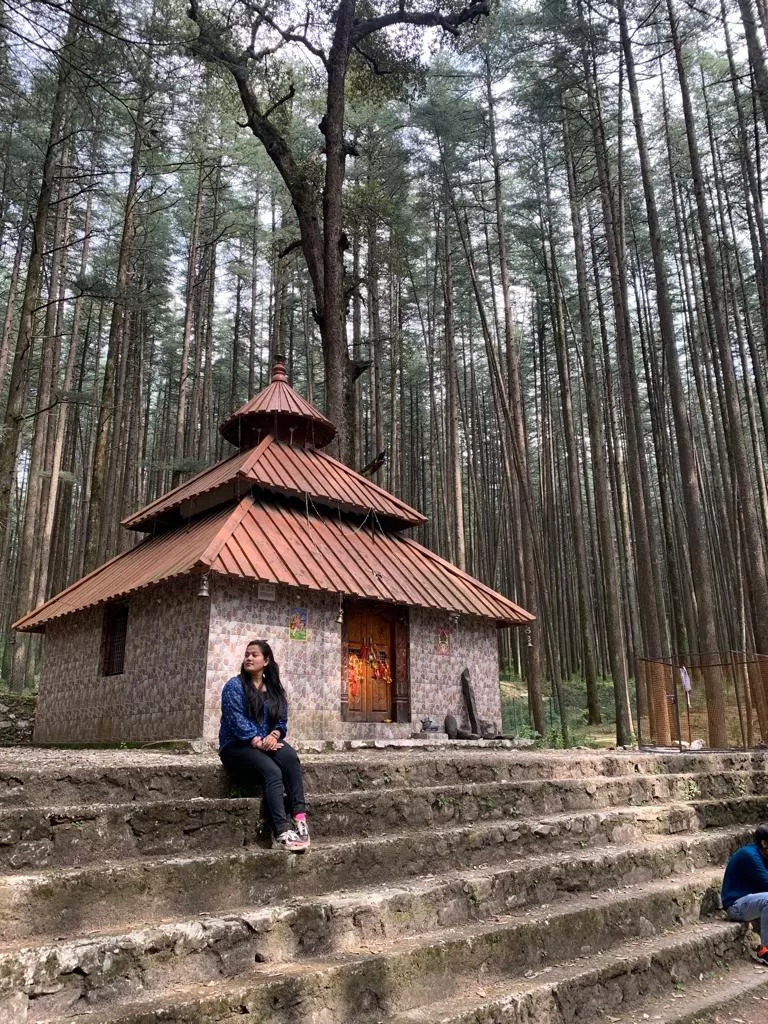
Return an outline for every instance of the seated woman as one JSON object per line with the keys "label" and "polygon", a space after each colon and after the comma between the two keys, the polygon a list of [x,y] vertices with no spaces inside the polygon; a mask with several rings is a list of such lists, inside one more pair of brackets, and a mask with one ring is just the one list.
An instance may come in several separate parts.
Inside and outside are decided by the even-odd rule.
{"label": "seated woman", "polygon": [[[239,675],[230,678],[222,690],[219,755],[228,773],[242,780],[256,779],[261,782],[266,811],[277,845],[292,852],[301,852],[309,847],[310,842],[306,816],[301,766],[296,752],[285,741],[287,726],[287,700],[270,644],[257,639],[248,643]],[[288,795],[292,820],[287,815],[284,800],[284,788]]]}

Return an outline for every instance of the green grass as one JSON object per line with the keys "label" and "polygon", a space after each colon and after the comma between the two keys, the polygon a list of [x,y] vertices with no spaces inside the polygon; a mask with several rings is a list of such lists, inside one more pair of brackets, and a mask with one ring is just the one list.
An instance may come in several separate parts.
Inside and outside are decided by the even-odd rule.
{"label": "green grass", "polygon": [[[575,677],[561,682],[561,690],[565,705],[571,746],[582,746],[598,748],[615,745],[615,713],[612,680],[598,678],[598,702],[603,723],[597,727],[588,725],[586,707],[586,686],[583,679]],[[537,740],[537,746],[552,748],[562,748],[563,744],[557,707],[553,696],[545,695],[544,700],[547,729],[546,736],[540,737],[532,730],[529,723],[527,693],[525,683],[512,677],[510,672],[501,672],[502,728],[503,733]]]}
{"label": "green grass", "polygon": [[24,690],[22,693],[12,692],[7,685],[0,682],[0,698],[6,701],[17,702],[22,702],[35,701],[37,697],[37,691]]}

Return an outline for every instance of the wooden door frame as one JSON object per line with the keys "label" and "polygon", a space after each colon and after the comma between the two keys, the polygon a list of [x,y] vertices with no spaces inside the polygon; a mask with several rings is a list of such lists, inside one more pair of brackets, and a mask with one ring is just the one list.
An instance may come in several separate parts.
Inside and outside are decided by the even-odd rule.
{"label": "wooden door frame", "polygon": [[409,623],[409,610],[407,606],[389,604],[367,600],[359,600],[350,598],[343,601],[343,620],[341,634],[341,697],[340,708],[342,722],[363,721],[366,719],[350,718],[348,686],[348,610],[355,608],[365,609],[379,612],[383,610],[391,614],[393,625],[393,634],[392,653],[394,670],[392,682],[392,705],[390,717],[394,723],[410,723]]}

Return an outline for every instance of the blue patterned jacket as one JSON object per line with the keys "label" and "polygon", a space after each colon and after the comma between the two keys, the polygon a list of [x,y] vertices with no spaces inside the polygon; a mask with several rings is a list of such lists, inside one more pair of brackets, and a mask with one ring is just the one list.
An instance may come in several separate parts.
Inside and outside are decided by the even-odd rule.
{"label": "blue patterned jacket", "polygon": [[219,751],[236,742],[248,742],[255,737],[266,737],[273,729],[279,729],[281,740],[285,737],[287,730],[287,708],[282,718],[273,721],[265,705],[258,721],[252,720],[248,715],[241,677],[238,675],[228,680],[223,689],[221,697],[221,719],[219,735]]}

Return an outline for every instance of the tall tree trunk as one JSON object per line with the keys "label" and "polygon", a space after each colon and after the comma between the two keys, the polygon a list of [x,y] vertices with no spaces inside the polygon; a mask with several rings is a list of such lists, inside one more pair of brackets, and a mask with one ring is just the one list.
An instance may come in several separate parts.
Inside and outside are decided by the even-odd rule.
{"label": "tall tree trunk", "polygon": [[252,250],[251,255],[250,313],[249,318],[249,331],[248,342],[249,346],[248,371],[248,398],[252,398],[255,393],[255,365],[257,324],[256,313],[258,293],[258,260],[259,254],[260,180],[257,175],[254,192],[253,223],[251,237]]}
{"label": "tall tree trunk", "polygon": [[582,514],[582,504],[580,479],[573,414],[569,358],[563,313],[563,307],[554,236],[551,221],[553,209],[549,170],[543,136],[541,140],[541,152],[547,203],[547,218],[541,225],[547,224],[548,251],[551,279],[551,304],[553,315],[553,330],[560,386],[572,529],[575,552],[580,632],[583,656],[583,669],[586,686],[588,723],[592,725],[600,724],[601,718],[597,687],[590,597],[589,593],[586,545]]}
{"label": "tall tree trunk", "polygon": [[[486,101],[488,106],[494,180],[494,196],[499,254],[499,270],[504,309],[505,343],[507,357],[508,391],[514,432],[512,440],[521,469],[516,485],[521,489],[521,503],[524,507],[531,504],[530,480],[524,414],[519,346],[513,318],[506,244],[506,228],[504,220],[500,162],[496,140],[494,100],[492,88],[490,61],[486,54],[485,67]],[[531,643],[528,647],[527,682],[530,718],[534,729],[542,736],[547,731],[542,694],[540,636],[540,625],[537,621],[530,628]],[[524,599],[526,608],[536,615],[539,601],[530,522],[524,513],[520,519],[519,527],[521,539],[524,580]]]}
{"label": "tall tree trunk", "polygon": [[[52,241],[51,269],[42,342],[33,435],[27,472],[26,501],[18,560],[18,574],[19,582],[16,599],[16,613],[19,618],[32,608],[35,592],[35,564],[39,538],[39,506],[41,501],[47,436],[55,383],[58,374],[56,326],[60,279],[65,272],[66,256],[66,236],[68,232],[69,204],[65,197],[66,187],[62,177],[65,161],[66,146],[60,163],[58,197]],[[11,673],[11,687],[20,692],[25,687],[29,638],[25,635],[17,639]]]}
{"label": "tall tree trunk", "polygon": [[768,131],[768,70],[766,66],[765,55],[758,35],[755,14],[750,0],[738,0],[738,4],[745,35],[750,63],[754,74],[755,92],[760,105],[765,125]]}
{"label": "tall tree trunk", "polygon": [[344,135],[345,119],[346,76],[350,54],[351,35],[356,13],[356,0],[340,0],[335,13],[335,30],[327,61],[328,86],[326,95],[325,130],[325,178],[322,199],[322,256],[323,280],[321,301],[318,306],[319,321],[323,342],[326,394],[326,407],[337,428],[337,436],[334,442],[340,460],[350,466],[354,464],[354,379],[346,338],[343,253],[348,244],[343,229],[343,188],[346,156]]}
{"label": "tall tree trunk", "polygon": [[186,422],[190,348],[193,328],[194,298],[198,252],[198,244],[202,211],[204,172],[204,164],[201,158],[198,163],[197,186],[187,262],[185,305],[179,380],[179,394],[176,412],[173,453],[173,467],[172,486],[176,486],[181,482],[182,472],[178,467],[184,457],[184,443]]}
{"label": "tall tree trunk", "polygon": [[32,178],[30,174],[30,187],[28,188],[21,214],[15,251],[8,291],[6,308],[0,340],[0,396],[3,391],[10,352],[10,340],[21,266],[27,234],[27,226],[30,196],[32,187]]}
{"label": "tall tree trunk", "polygon": [[446,446],[449,460],[451,507],[450,519],[453,536],[453,549],[455,562],[462,569],[466,568],[461,448],[460,444],[458,374],[455,345],[453,302],[453,269],[450,232],[447,215],[444,219],[444,299],[447,425],[449,440]]}
{"label": "tall tree trunk", "polygon": [[[361,361],[362,353],[361,242],[361,231],[359,225],[355,222],[352,243],[353,256],[352,271],[352,346],[353,360],[357,362]],[[353,466],[358,469],[365,464],[362,394],[362,386],[359,378],[354,385],[353,418],[353,429],[354,449]]]}
{"label": "tall tree trunk", "polygon": [[[615,334],[627,445],[626,465],[631,505],[637,581],[637,596],[642,628],[643,654],[655,658],[662,656],[662,636],[658,616],[654,554],[649,530],[647,504],[647,468],[642,436],[631,330],[627,303],[626,272],[622,242],[621,217],[610,174],[604,124],[598,93],[593,62],[585,46],[583,53],[583,63],[590,113],[614,309]],[[660,709],[660,743],[668,742],[670,737],[666,705]],[[591,39],[590,30],[583,18],[582,5],[579,1],[580,20],[586,40]]]}
{"label": "tall tree trunk", "polygon": [[[242,275],[238,271],[236,275],[235,292],[235,306],[233,326],[232,349],[232,363],[229,398],[229,408],[234,411],[239,405],[239,387],[241,352],[240,338],[241,334],[242,310],[242,296],[243,282]],[[240,248],[240,256],[238,263],[242,264],[242,242]]]}
{"label": "tall tree trunk", "polygon": [[[568,746],[570,742],[568,722],[563,699],[559,655],[553,632],[554,624],[548,608],[543,555],[539,541],[534,530],[535,514],[532,496],[529,488],[526,462],[517,440],[517,424],[504,387],[497,357],[485,310],[470,243],[468,225],[462,219],[458,209],[451,197],[453,209],[466,259],[481,324],[487,355],[491,368],[494,397],[500,420],[506,428],[506,434],[509,439],[513,463],[518,485],[525,503],[525,514],[532,543],[530,555],[534,573],[531,592],[540,600],[545,623],[548,661],[550,666],[551,680],[558,708],[563,745]],[[541,723],[545,731],[547,726],[541,706]],[[536,615],[536,608],[532,608],[528,596],[529,610]],[[541,731],[534,720],[534,728]]]}
{"label": "tall tree trunk", "polygon": [[71,59],[70,52],[75,45],[79,29],[79,3],[75,0],[71,10],[62,51],[49,131],[43,162],[41,180],[33,225],[31,250],[27,271],[18,332],[3,428],[0,432],[0,551],[4,550],[9,521],[9,511],[19,440],[27,395],[27,377],[34,336],[35,317],[41,291],[46,229],[56,175],[56,158],[63,134],[71,79],[76,62]]}
{"label": "tall tree trunk", "polygon": [[[47,585],[51,564],[51,555],[53,550],[54,526],[59,489],[59,482],[70,404],[67,397],[72,387],[75,365],[78,349],[78,341],[83,302],[83,292],[78,292],[74,305],[70,337],[70,343],[62,388],[65,399],[60,405],[57,423],[51,472],[51,478],[46,507],[42,538],[42,549],[44,553],[40,575],[37,584],[36,604],[43,602],[47,596]],[[87,273],[91,236],[93,201],[93,187],[88,192],[84,221],[82,250],[79,275],[82,279]]]}
{"label": "tall tree trunk", "polygon": [[741,410],[713,235],[711,218],[699,152],[691,100],[676,13],[672,1],[667,0],[667,9],[681,95],[705,273],[710,297],[727,413],[725,425],[740,500],[745,544],[745,560],[751,567],[748,577],[754,631],[759,653],[768,654],[768,618],[764,615],[768,604],[768,584],[762,538],[744,437]]}
{"label": "tall tree trunk", "polygon": [[370,214],[368,220],[368,252],[367,285],[369,312],[369,330],[372,364],[372,411],[374,423],[374,455],[379,455],[384,449],[383,389],[382,340],[380,308],[377,222],[374,214]]}
{"label": "tall tree trunk", "polygon": [[209,260],[208,277],[206,283],[207,290],[205,320],[203,371],[200,404],[200,427],[197,452],[197,460],[207,464],[211,459],[211,425],[213,394],[213,325],[215,313],[216,242],[212,242]]}
{"label": "tall tree trunk", "polygon": [[105,488],[110,467],[110,453],[116,418],[117,370],[122,357],[123,339],[126,317],[126,305],[132,274],[131,268],[136,229],[136,210],[140,165],[143,143],[145,98],[141,95],[134,132],[128,185],[126,197],[106,360],[97,423],[86,532],[85,570],[90,571],[106,558],[110,526],[106,509],[111,497]]}
{"label": "tall tree trunk", "polygon": [[[619,23],[630,92],[653,262],[657,310],[676,436],[690,553],[691,567],[695,589],[698,618],[698,642],[695,649],[702,653],[713,654],[718,650],[713,584],[693,437],[680,370],[672,307],[653,178],[645,133],[643,114],[635,71],[634,59],[624,1],[618,0]],[[727,746],[724,696],[721,679],[718,673],[706,672],[704,681],[706,690],[709,739],[711,747]]]}

